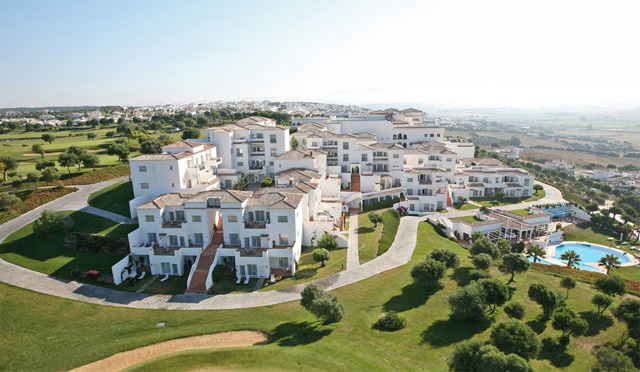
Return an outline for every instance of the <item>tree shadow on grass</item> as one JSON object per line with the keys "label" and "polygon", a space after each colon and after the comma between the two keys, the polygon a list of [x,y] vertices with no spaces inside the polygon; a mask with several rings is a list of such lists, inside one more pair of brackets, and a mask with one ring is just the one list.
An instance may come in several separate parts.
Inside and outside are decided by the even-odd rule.
{"label": "tree shadow on grass", "polygon": [[442,284],[439,283],[432,287],[428,287],[419,283],[411,282],[413,283],[409,284],[402,288],[402,293],[392,297],[383,305],[383,309],[385,312],[392,311],[401,312],[415,308],[425,304],[428,299],[434,294],[443,288]]}
{"label": "tree shadow on grass", "polygon": [[370,233],[374,231],[374,228],[370,227],[358,227],[357,232],[357,234],[363,234]]}
{"label": "tree shadow on grass", "polygon": [[446,319],[448,320],[438,320],[431,324],[426,330],[421,333],[423,343],[427,343],[436,346],[446,346],[466,340],[472,337],[476,334],[485,331],[491,324],[489,320],[475,323],[458,321],[459,320]]}
{"label": "tree shadow on grass", "polygon": [[457,267],[453,272],[450,278],[457,282],[458,286],[460,287],[468,285],[470,282],[469,274],[472,269],[473,271],[473,268],[469,267]]}
{"label": "tree shadow on grass", "polygon": [[317,329],[322,326],[320,323],[298,322],[289,322],[278,325],[271,333],[272,340],[280,346],[292,346],[307,345],[318,341],[332,332],[332,329]]}
{"label": "tree shadow on grass", "polygon": [[540,334],[543,333],[547,326],[547,322],[542,315],[539,315],[533,320],[526,322],[526,326],[527,324],[536,334]]}
{"label": "tree shadow on grass", "polygon": [[543,360],[545,359],[550,361],[552,365],[558,368],[564,368],[570,365],[574,361],[575,357],[573,355],[566,353],[567,345],[557,340],[550,337],[542,339],[542,347],[537,359]]}
{"label": "tree shadow on grass", "polygon": [[588,325],[588,328],[584,336],[594,336],[614,325],[611,317],[599,314],[594,311],[579,312],[580,317],[587,321]]}
{"label": "tree shadow on grass", "polygon": [[296,271],[295,275],[291,278],[295,281],[297,280],[309,278],[317,274],[318,270],[319,267],[309,267],[311,268],[307,268],[300,270]]}

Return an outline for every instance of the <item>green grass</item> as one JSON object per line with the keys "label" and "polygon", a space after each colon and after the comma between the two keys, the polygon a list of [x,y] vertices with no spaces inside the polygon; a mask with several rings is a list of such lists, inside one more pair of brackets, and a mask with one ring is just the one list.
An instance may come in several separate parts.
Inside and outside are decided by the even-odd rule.
{"label": "green grass", "polygon": [[461,217],[456,217],[451,219],[459,219],[472,223],[483,221],[473,216],[463,216]]}
{"label": "green grass", "polygon": [[465,204],[460,203],[456,203],[453,205],[456,210],[471,210],[480,208],[481,207],[468,203],[463,203]]}
{"label": "green grass", "polygon": [[272,285],[266,280],[264,290],[280,289],[314,280],[341,271],[346,267],[347,248],[332,250],[330,260],[325,262],[326,267],[321,267],[319,263],[314,260],[312,256],[312,252],[316,247],[303,246],[296,273],[293,277],[284,277]]}
{"label": "green grass", "polygon": [[134,196],[131,181],[126,181],[118,183],[97,191],[91,194],[88,199],[88,204],[94,207],[115,213],[130,218],[129,201],[134,198]]}
{"label": "green grass", "polygon": [[546,196],[546,194],[545,190],[534,190],[533,195],[525,199],[524,202],[529,202],[536,201]]}
{"label": "green grass", "polygon": [[[188,311],[142,310],[102,306],[61,299],[0,284],[0,306],[3,310],[2,324],[4,337],[0,338],[0,365],[9,370],[55,370],[70,369],[130,349],[175,338],[238,329],[255,329],[269,332],[274,340],[268,345],[254,347],[196,351],[169,355],[138,366],[133,370],[201,370],[215,368],[225,370],[290,370],[294,368],[309,370],[424,370],[447,371],[446,362],[455,344],[466,339],[488,340],[491,324],[467,324],[448,320],[447,295],[461,285],[466,285],[470,262],[467,251],[459,245],[440,236],[432,226],[421,222],[418,232],[418,243],[410,264],[383,273],[332,292],[346,308],[346,316],[339,324],[321,325],[295,302],[258,308],[218,311]],[[595,361],[590,352],[592,346],[619,339],[624,327],[611,318],[608,310],[605,317],[596,317],[589,302],[595,291],[587,284],[579,282],[566,301],[567,306],[589,321],[589,329],[586,337],[573,338],[565,350],[557,346],[546,349],[532,364],[537,371],[569,370],[574,371],[589,370]],[[436,247],[454,250],[461,259],[461,267],[447,271],[440,290],[429,290],[412,283],[409,273],[413,263],[423,259]],[[525,305],[527,312],[524,320],[534,328],[541,339],[557,339],[559,332],[552,329],[550,323],[537,321],[542,309],[527,298],[527,289],[530,283],[541,282],[559,291],[559,279],[544,273],[530,271],[523,274],[517,274],[512,284],[513,300]],[[380,314],[390,310],[396,310],[408,319],[408,327],[395,333],[373,330],[372,325]],[[509,277],[492,268],[493,275],[506,283]],[[499,309],[492,322],[507,320],[505,314]],[[164,328],[156,328],[158,322],[167,323]]]}
{"label": "green grass", "polygon": [[509,212],[523,216],[529,215],[529,210],[525,208],[522,209],[510,210],[509,211]]}
{"label": "green grass", "polygon": [[374,224],[369,221],[368,212],[363,212],[358,215],[358,233],[359,260],[360,264],[367,262],[386,252],[390,247],[395,237],[399,223],[399,218],[396,211],[389,209],[376,211],[383,219],[383,223],[374,228]]}
{"label": "green grass", "polygon": [[162,282],[160,280],[163,276],[158,277],[152,284],[143,291],[143,293],[156,294],[181,294],[185,292],[188,278],[188,273],[181,276],[170,276],[166,281]]}
{"label": "green grass", "polygon": [[[221,282],[215,283],[210,289],[208,293],[211,294],[230,294],[237,293],[250,292],[254,291],[257,283],[258,279],[255,278],[250,280],[245,286],[244,281],[244,277],[241,283],[237,284],[236,283],[237,278],[234,276],[224,276]],[[186,281],[185,286],[186,288]]]}
{"label": "green grass", "polygon": [[517,198],[508,198],[506,197],[501,200],[499,200],[494,197],[485,197],[483,198],[473,198],[472,201],[486,207],[496,207],[510,205],[515,204],[520,202],[521,200]]}
{"label": "green grass", "polygon": [[[111,274],[111,266],[120,260],[123,256],[80,251],[73,249],[68,249],[61,246],[65,233],[59,233],[50,238],[40,236],[33,234],[33,224],[31,223],[12,233],[0,246],[0,257],[7,261],[30,269],[61,278],[75,280],[70,275],[71,270],[78,268],[82,271],[97,270],[103,273]],[[74,212],[67,211],[59,213],[65,216],[70,216],[75,222],[74,232],[91,233],[114,237],[124,237],[138,226],[130,225],[121,225],[107,219],[83,212]]]}

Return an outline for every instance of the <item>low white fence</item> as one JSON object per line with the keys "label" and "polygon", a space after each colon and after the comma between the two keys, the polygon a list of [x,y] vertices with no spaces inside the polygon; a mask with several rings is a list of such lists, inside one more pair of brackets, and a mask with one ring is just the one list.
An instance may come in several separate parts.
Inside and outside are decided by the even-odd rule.
{"label": "low white fence", "polygon": [[114,284],[117,285],[121,284],[125,280],[129,278],[129,273],[126,269],[130,262],[130,253],[111,267]]}

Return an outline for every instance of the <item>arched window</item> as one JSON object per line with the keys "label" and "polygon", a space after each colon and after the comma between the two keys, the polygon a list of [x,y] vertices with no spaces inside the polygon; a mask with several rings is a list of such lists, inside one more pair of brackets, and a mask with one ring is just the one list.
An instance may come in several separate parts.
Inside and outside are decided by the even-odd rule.
{"label": "arched window", "polygon": [[405,139],[407,139],[407,135],[405,134],[403,137],[403,139],[407,140]]}
{"label": "arched window", "polygon": [[394,133],[393,138],[394,141],[395,139],[396,141],[397,137]]}
{"label": "arched window", "polygon": [[406,143],[403,143],[403,147],[406,148],[407,147]]}

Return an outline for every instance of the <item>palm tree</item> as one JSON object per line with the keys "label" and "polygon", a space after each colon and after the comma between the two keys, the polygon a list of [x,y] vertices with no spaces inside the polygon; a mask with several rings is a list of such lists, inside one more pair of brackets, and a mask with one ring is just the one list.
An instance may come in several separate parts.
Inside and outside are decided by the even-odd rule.
{"label": "palm tree", "polygon": [[543,248],[538,245],[534,245],[534,246],[529,247],[528,252],[529,256],[533,256],[534,260],[534,263],[536,263],[538,258],[545,258],[546,256],[546,252],[544,248]]}
{"label": "palm tree", "polygon": [[612,254],[607,254],[599,260],[599,263],[604,266],[605,266],[607,270],[606,274],[608,275],[611,269],[614,268],[619,268],[620,266],[620,262],[617,256],[616,256]]}
{"label": "palm tree", "polygon": [[573,266],[581,261],[580,256],[573,250],[569,250],[565,252],[560,256],[561,261],[562,260],[567,261],[567,266],[568,268],[573,267]]}

